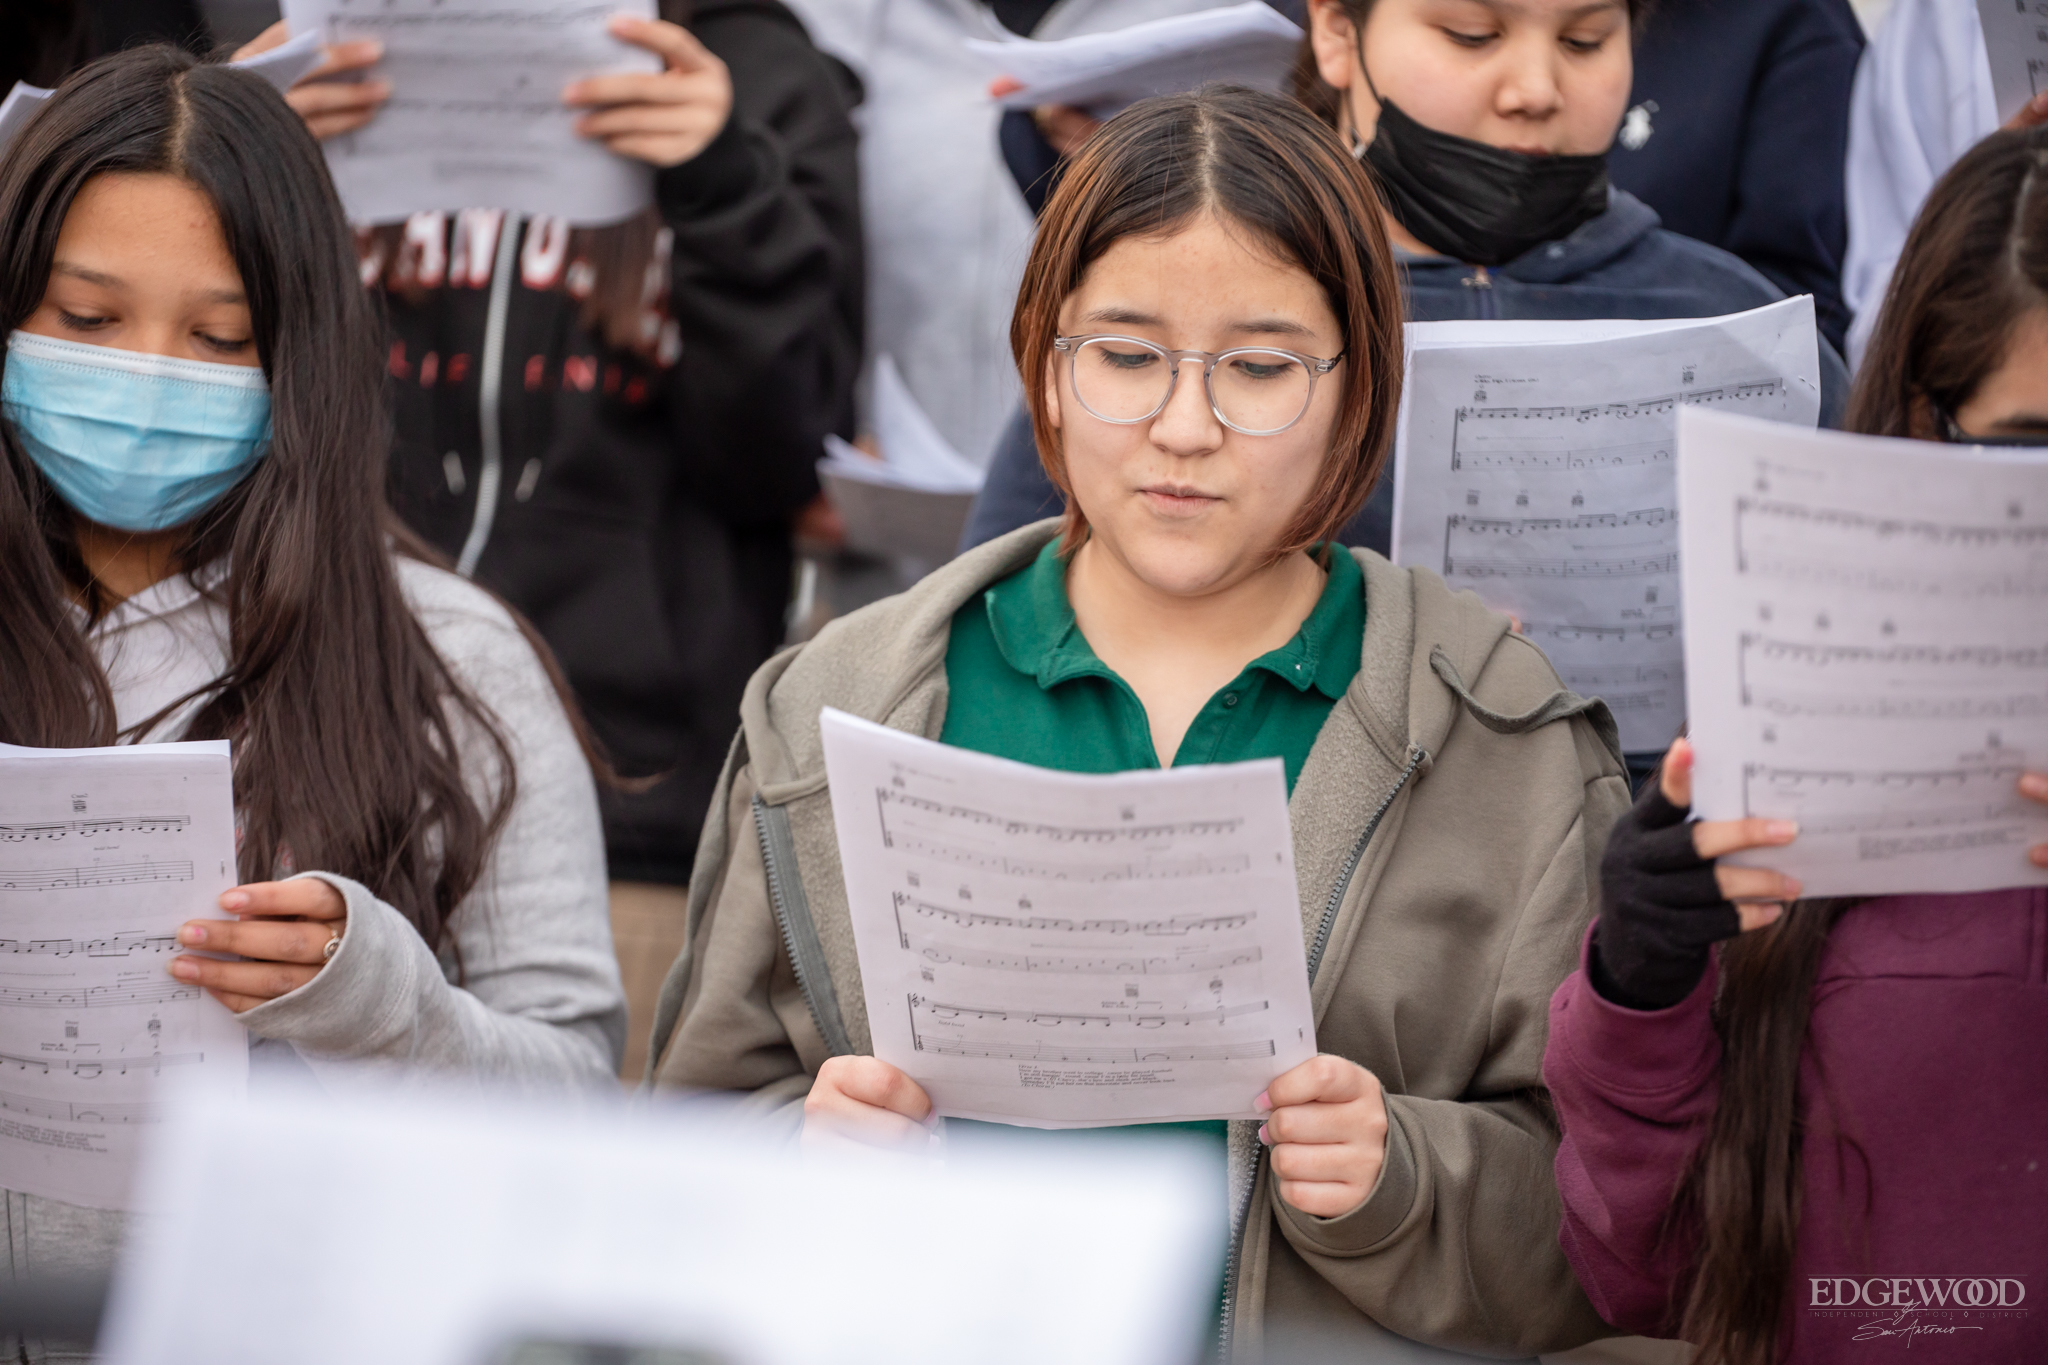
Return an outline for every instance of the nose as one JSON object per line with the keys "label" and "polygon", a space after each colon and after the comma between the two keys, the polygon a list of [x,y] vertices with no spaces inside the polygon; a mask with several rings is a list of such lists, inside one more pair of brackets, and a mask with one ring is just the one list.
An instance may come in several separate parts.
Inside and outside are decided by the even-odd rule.
{"label": "nose", "polygon": [[1500,117],[1530,120],[1545,120],[1560,112],[1563,100],[1558,78],[1556,45],[1533,33],[1525,40],[1514,44],[1500,55],[1504,65],[1496,90],[1495,111]]}
{"label": "nose", "polygon": [[1178,457],[1195,457],[1212,451],[1221,443],[1224,429],[1213,410],[1204,384],[1201,357],[1182,358],[1176,370],[1177,379],[1166,406],[1152,420],[1149,435],[1155,447]]}

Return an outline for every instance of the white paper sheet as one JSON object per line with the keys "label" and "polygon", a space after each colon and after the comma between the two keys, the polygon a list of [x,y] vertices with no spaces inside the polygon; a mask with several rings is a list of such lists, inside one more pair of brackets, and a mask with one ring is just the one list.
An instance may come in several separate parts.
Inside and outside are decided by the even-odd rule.
{"label": "white paper sheet", "polygon": [[2048,15],[2037,0],[1977,0],[1977,7],[1992,79],[1997,117],[2001,123],[2011,118],[2028,100],[2048,86]]}
{"label": "white paper sheet", "polygon": [[1408,372],[1396,445],[1395,561],[1435,569],[1453,589],[1473,589],[1490,607],[1516,615],[1573,691],[1609,702],[1627,752],[1659,751],[1676,736],[1685,717],[1673,425],[1681,408],[1713,406],[1811,427],[1819,412],[1818,344],[1811,299],[1803,296],[1725,318],[1649,322],[1410,323]]}
{"label": "white paper sheet", "polygon": [[0,103],[0,153],[4,150],[29,119],[54,92],[50,89],[31,85],[24,81],[17,81]]}
{"label": "white paper sheet", "polygon": [[2048,459],[2033,455],[1792,429],[1691,410],[1680,417],[1679,462],[1691,733],[1697,750],[1695,809],[1710,820],[1754,815],[1798,820],[1802,831],[1793,845],[1738,859],[1798,875],[1810,896],[1959,891],[2048,883],[2048,871],[2028,862],[2026,848],[2048,840],[2048,808],[2018,796],[2020,772],[2048,768]]}
{"label": "white paper sheet", "polygon": [[321,34],[315,31],[299,31],[277,47],[230,64],[236,68],[258,74],[282,93],[323,61]]}
{"label": "white paper sheet", "polygon": [[1019,38],[1003,40],[968,39],[965,46],[987,61],[992,75],[1007,75],[1024,83],[1024,88],[999,100],[1005,108],[1022,109],[1049,104],[1077,105],[1105,118],[1142,98],[1191,90],[1209,81],[1227,81],[1276,92],[1283,88],[1302,40],[1302,30],[1261,0],[1135,24],[1119,30],[1048,41]]}
{"label": "white paper sheet", "polygon": [[[573,1102],[317,1092],[265,1084],[245,1105],[180,1106],[150,1167],[148,1219],[130,1239],[100,1348],[110,1365],[504,1365],[508,1362],[693,1361],[708,1365],[1175,1365],[1197,1359],[1223,1257],[1223,1171],[1179,1142],[1074,1143],[974,1156],[959,1144],[943,1162],[806,1154],[721,1107],[595,1113]],[[511,1352],[521,1339],[611,1349]]]}
{"label": "white paper sheet", "polygon": [[826,709],[821,724],[835,820],[875,1054],[920,1081],[942,1114],[1048,1128],[1256,1116],[1251,1103],[1271,1079],[1314,1055],[1315,1047],[1282,767],[1278,760],[1102,775],[1056,772],[930,742]]}
{"label": "white paper sheet", "polygon": [[237,882],[227,744],[223,741],[43,751],[0,745],[0,1187],[100,1208],[125,1207],[138,1151],[159,1113],[157,1089],[164,1078],[202,1075],[229,1088],[245,1083],[248,1060],[246,1032],[224,1005],[168,974],[177,928],[190,918],[223,917],[216,899]]}
{"label": "white paper sheet", "polygon": [[957,452],[945,439],[911,393],[892,357],[884,352],[874,365],[872,414],[880,460],[869,457],[837,436],[828,435],[824,442],[828,455],[817,467],[826,490],[846,525],[847,546],[872,555],[913,563],[913,579],[952,558],[985,472]]}
{"label": "white paper sheet", "polygon": [[325,141],[328,163],[348,216],[357,223],[395,222],[416,212],[481,207],[561,217],[578,224],[608,223],[629,217],[652,201],[652,167],[614,154],[574,132],[575,112],[561,104],[560,93],[572,80],[603,72],[660,70],[657,57],[609,36],[605,23],[615,12],[655,17],[654,0],[283,0],[293,32],[319,32],[328,43],[370,37],[384,42],[386,56],[367,74],[392,83],[392,97],[366,127]]}

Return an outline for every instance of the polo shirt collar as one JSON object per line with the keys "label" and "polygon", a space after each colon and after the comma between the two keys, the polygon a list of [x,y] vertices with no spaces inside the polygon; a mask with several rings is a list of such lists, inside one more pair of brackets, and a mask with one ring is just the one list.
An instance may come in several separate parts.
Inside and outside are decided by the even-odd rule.
{"label": "polo shirt collar", "polygon": [[[989,587],[983,598],[995,642],[1006,663],[1047,689],[1079,676],[1116,676],[1099,658],[1079,630],[1065,587],[1066,564],[1059,554],[1057,538],[1046,545],[1029,567]],[[1246,667],[1266,670],[1303,693],[1312,687],[1333,700],[1341,698],[1358,668],[1357,658],[1347,658],[1341,644],[1362,634],[1363,596],[1362,575],[1353,556],[1341,546],[1333,546],[1326,585],[1314,608],[1290,642],[1252,661]]]}

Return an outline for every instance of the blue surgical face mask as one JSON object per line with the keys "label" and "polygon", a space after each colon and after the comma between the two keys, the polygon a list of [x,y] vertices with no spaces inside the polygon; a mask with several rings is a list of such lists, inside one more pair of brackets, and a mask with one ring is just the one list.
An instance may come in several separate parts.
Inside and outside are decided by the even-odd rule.
{"label": "blue surgical face mask", "polygon": [[69,507],[94,522],[121,530],[152,531],[178,526],[197,517],[244,478],[269,449],[271,397],[260,368],[195,361],[70,342],[17,330],[8,337],[4,378],[0,378],[0,410],[23,449]]}

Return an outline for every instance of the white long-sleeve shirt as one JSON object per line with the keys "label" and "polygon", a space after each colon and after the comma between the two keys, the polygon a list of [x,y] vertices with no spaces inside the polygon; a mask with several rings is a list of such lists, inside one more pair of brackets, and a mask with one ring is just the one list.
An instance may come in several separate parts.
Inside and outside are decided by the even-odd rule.
{"label": "white long-sleeve shirt", "polygon": [[1845,302],[1855,315],[1847,340],[1850,368],[1859,367],[1908,232],[1933,184],[1966,150],[1999,127],[1985,43],[1974,0],[1896,0],[1862,56],[1853,88],[1846,168],[1848,239],[1842,282]]}

